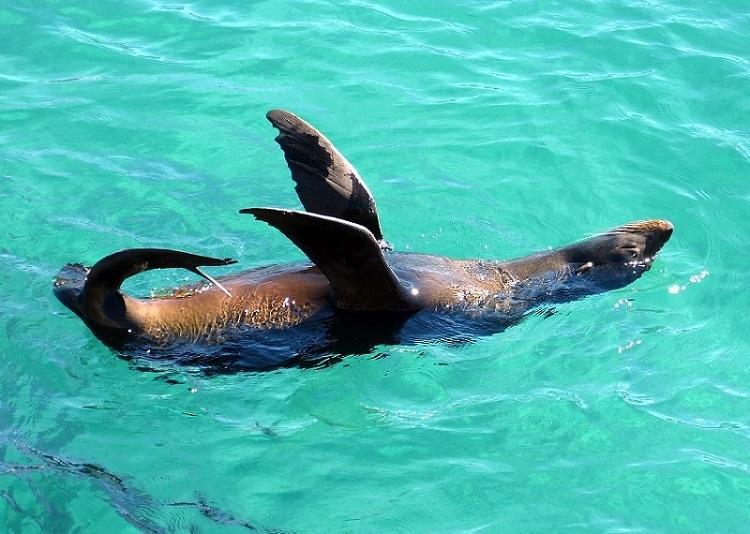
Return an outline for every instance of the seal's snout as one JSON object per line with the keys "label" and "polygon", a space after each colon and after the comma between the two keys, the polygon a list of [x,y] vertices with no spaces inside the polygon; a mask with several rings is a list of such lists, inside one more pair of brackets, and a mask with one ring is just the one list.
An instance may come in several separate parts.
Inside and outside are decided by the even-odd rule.
{"label": "seal's snout", "polygon": [[670,238],[674,230],[674,226],[669,220],[647,220],[630,223],[618,229],[621,233],[636,235],[641,239],[645,240],[642,246],[643,254],[644,258],[652,258],[657,254]]}
{"label": "seal's snout", "polygon": [[665,220],[654,220],[648,222],[647,239],[645,254],[646,257],[653,258],[669,240],[673,232],[674,228],[673,224],[669,221]]}

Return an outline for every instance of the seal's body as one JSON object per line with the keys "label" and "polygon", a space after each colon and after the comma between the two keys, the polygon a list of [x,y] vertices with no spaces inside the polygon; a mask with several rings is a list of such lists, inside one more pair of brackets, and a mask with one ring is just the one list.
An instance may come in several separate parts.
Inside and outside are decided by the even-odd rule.
{"label": "seal's body", "polygon": [[[313,264],[264,267],[214,279],[201,271],[200,267],[231,264],[234,260],[210,258],[167,249],[130,249],[107,256],[89,269],[77,264],[65,266],[55,281],[55,293],[63,303],[77,313],[98,337],[114,347],[134,342],[148,347],[181,340],[220,344],[265,332],[291,332],[318,323],[328,325],[304,341],[329,347],[332,336],[319,333],[331,329],[331,318],[367,317],[342,336],[362,336],[371,319],[388,317],[397,332],[418,315],[422,324],[445,325],[442,321],[424,322],[425,316],[449,317],[454,324],[483,322],[489,331],[502,330],[532,308],[546,302],[562,302],[627,285],[644,273],[673,231],[670,222],[659,220],[635,222],[568,246],[510,261],[458,260],[433,255],[395,253],[383,239],[374,200],[356,171],[321,133],[289,112],[271,111],[267,117],[280,132],[277,139],[283,150],[306,212],[268,208],[241,209],[281,231],[304,252]],[[210,284],[185,286],[159,298],[137,299],[121,293],[120,285],[126,278],[142,271],[163,268],[185,268],[205,277]],[[443,337],[443,332],[424,332],[425,337]],[[377,342],[401,341],[391,335]]]}

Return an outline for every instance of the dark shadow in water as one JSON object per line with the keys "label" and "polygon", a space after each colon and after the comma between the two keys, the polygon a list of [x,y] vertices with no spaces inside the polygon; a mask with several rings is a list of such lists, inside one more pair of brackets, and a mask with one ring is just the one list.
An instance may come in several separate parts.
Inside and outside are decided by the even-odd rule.
{"label": "dark shadow in water", "polygon": [[[422,311],[414,313],[340,312],[327,313],[292,328],[278,329],[239,328],[226,333],[218,342],[180,342],[156,345],[152,341],[141,345],[136,342],[126,345],[117,353],[123,358],[131,361],[134,368],[140,371],[155,373],[159,379],[168,383],[181,384],[180,374],[174,372],[174,365],[191,367],[206,375],[225,374],[247,371],[266,371],[285,367],[318,368],[331,366],[350,356],[373,354],[378,346],[438,344],[461,345],[471,343],[479,337],[497,333],[518,322],[523,317],[504,314],[477,313],[475,317],[466,313],[438,313]],[[388,353],[380,351],[376,358],[386,357]]]}
{"label": "dark shadow in water", "polygon": [[[80,462],[39,451],[22,443],[12,442],[16,449],[27,457],[38,462],[33,464],[10,464],[0,460],[0,475],[20,477],[36,474],[54,473],[77,477],[90,481],[102,489],[115,511],[126,521],[143,532],[156,533],[166,532],[172,529],[160,526],[151,516],[158,516],[163,508],[192,508],[202,516],[219,525],[238,527],[257,532],[279,533],[283,531],[263,527],[253,522],[237,518],[231,514],[214,506],[200,494],[196,493],[196,502],[161,502],[151,497],[140,490],[132,487],[122,478],[93,463]],[[25,513],[14,499],[12,492],[4,491],[0,495],[10,508],[21,514]],[[194,525],[186,525],[193,531],[198,531],[198,527]]]}

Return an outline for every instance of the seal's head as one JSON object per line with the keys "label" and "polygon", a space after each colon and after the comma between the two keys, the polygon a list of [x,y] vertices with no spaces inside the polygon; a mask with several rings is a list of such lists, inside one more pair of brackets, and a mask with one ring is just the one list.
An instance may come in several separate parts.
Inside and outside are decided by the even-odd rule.
{"label": "seal's head", "polygon": [[672,235],[673,225],[667,220],[646,220],[627,224],[562,249],[572,273],[592,286],[593,292],[608,290],[629,284],[650,268],[655,257]]}

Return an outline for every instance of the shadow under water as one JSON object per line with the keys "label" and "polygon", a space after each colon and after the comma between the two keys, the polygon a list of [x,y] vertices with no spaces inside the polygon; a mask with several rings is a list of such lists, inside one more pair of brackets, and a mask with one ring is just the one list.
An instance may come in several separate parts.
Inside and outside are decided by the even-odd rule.
{"label": "shadow under water", "polygon": [[[196,491],[195,501],[164,502],[154,498],[133,486],[124,478],[112,473],[98,464],[75,460],[38,450],[22,442],[12,441],[5,447],[0,447],[0,475],[30,479],[29,483],[34,485],[37,477],[68,476],[87,481],[96,487],[105,495],[113,510],[126,521],[142,532],[157,533],[172,531],[175,523],[182,523],[187,530],[193,532],[201,529],[198,525],[183,523],[192,521],[187,517],[177,517],[169,510],[182,509],[190,509],[216,526],[237,528],[257,532],[281,532],[236,517],[232,514],[213,505],[202,495]],[[4,502],[6,506],[17,514],[30,517],[42,531],[47,530],[48,525],[38,521],[24,508],[18,503],[11,489],[0,491],[0,503]],[[10,446],[25,459],[25,463],[9,463],[2,459]],[[44,495],[45,491],[41,490],[37,494]]]}
{"label": "shadow under water", "polygon": [[317,368],[332,366],[349,356],[372,354],[378,346],[437,344],[461,345],[471,343],[479,337],[498,333],[519,322],[523,316],[484,312],[472,318],[465,313],[437,313],[425,310],[411,313],[364,312],[325,311],[314,318],[292,328],[264,329],[245,327],[226,332],[220,342],[194,341],[178,341],[161,344],[148,343],[147,347],[135,341],[123,345],[117,352],[120,357],[133,362],[135,368],[141,371],[162,372],[165,364],[193,367],[205,375],[226,374],[247,371],[266,371],[286,367]]}

